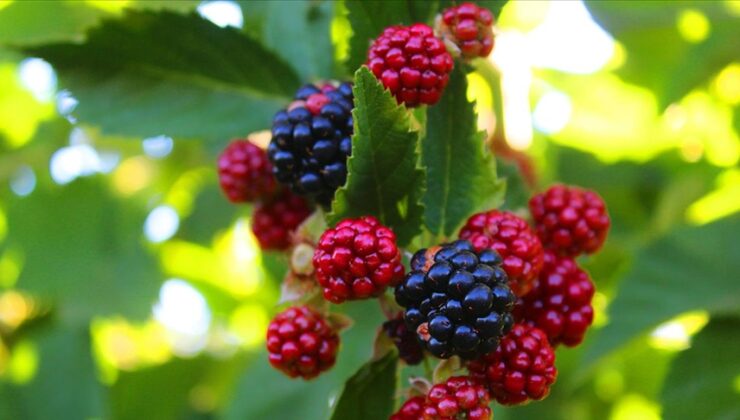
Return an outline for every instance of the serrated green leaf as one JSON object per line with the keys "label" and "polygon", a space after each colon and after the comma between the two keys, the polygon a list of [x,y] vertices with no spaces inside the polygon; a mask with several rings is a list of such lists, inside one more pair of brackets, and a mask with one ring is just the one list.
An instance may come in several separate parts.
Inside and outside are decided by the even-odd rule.
{"label": "serrated green leaf", "polygon": [[290,98],[299,84],[298,76],[284,61],[234,28],[221,28],[195,14],[181,15],[169,12],[129,11],[121,19],[109,20],[88,32],[87,41],[82,44],[61,43],[29,48],[25,52],[50,61],[59,73],[62,87],[69,88],[80,102],[74,114],[82,121],[99,125],[108,133],[138,136],[168,134],[173,136],[219,138],[240,135],[269,126],[269,117],[286,100]]}
{"label": "serrated green leaf", "polygon": [[383,224],[392,228],[397,235],[399,243],[404,244],[411,240],[420,231],[424,209],[420,201],[424,187],[424,172],[419,168],[418,133],[410,131],[410,115],[377,80],[364,65],[355,73],[354,88],[355,107],[353,111],[354,131],[352,142],[352,154],[348,160],[348,176],[346,184],[337,191],[328,220],[331,225],[344,218],[371,215],[378,217]]}
{"label": "serrated green leaf", "polygon": [[621,346],[637,335],[645,333],[662,322],[687,311],[706,310],[713,314],[740,314],[740,284],[737,280],[740,273],[740,249],[737,245],[737,234],[740,230],[740,215],[735,215],[704,226],[677,230],[644,249],[638,251],[633,267],[621,284],[618,295],[609,307],[610,322],[591,341],[595,344],[587,351],[587,358],[593,360]]}
{"label": "serrated green leaf", "polygon": [[[680,99],[695,88],[706,82],[722,68],[737,59],[737,47],[731,40],[740,38],[740,27],[737,23],[737,18],[722,2],[696,2],[680,1],[668,2],[651,0],[638,2],[624,1],[598,1],[590,0],[584,2],[597,22],[623,44],[627,52],[626,61],[617,71],[625,80],[648,87],[656,94],[662,107]],[[679,31],[677,24],[682,13],[689,10],[700,13],[709,21],[709,31],[706,39],[693,43],[685,39]],[[670,69],[670,77],[666,77],[666,69]],[[661,48],[655,48],[657,41]]]}
{"label": "serrated green leaf", "polygon": [[740,418],[740,404],[738,404],[737,380],[740,371],[740,320],[736,318],[722,319],[714,319],[698,334],[692,340],[692,347],[678,355],[671,365],[671,369],[664,383],[662,398],[663,414],[664,418],[677,420],[686,419],[727,420]]}
{"label": "serrated green leaf", "polygon": [[396,0],[392,1],[370,0],[347,0],[345,4],[349,13],[348,17],[353,33],[350,44],[349,58],[347,62],[347,68],[349,72],[353,73],[366,61],[369,45],[386,28],[393,25],[407,25],[418,22],[430,23],[437,9],[437,0]]}
{"label": "serrated green leaf", "polygon": [[366,420],[387,419],[392,413],[396,382],[398,359],[397,352],[390,352],[377,361],[368,362],[349,379],[342,390],[330,420]]}
{"label": "serrated green leaf", "polygon": [[142,320],[149,314],[162,278],[155,261],[142,246],[142,230],[146,216],[144,205],[136,202],[126,202],[111,195],[100,178],[78,180],[66,186],[40,186],[27,199],[10,201],[7,211],[9,226],[7,244],[19,248],[23,258],[23,266],[16,286],[52,303],[62,321],[76,324],[86,322],[95,315],[120,315]]}
{"label": "serrated green leaf", "polygon": [[422,163],[426,170],[426,191],[423,201],[425,208],[424,220],[427,227],[434,234],[448,236],[487,199],[493,194],[498,186],[495,171],[491,171],[491,154],[484,154],[484,142],[485,132],[478,132],[475,105],[467,100],[467,82],[465,72],[458,66],[451,75],[449,83],[439,103],[428,109],[426,137],[422,142]]}

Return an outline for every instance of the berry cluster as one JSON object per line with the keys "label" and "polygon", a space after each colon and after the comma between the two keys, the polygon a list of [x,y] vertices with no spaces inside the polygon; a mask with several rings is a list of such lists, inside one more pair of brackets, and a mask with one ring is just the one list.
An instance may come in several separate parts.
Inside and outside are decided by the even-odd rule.
{"label": "berry cluster", "polygon": [[252,230],[262,249],[283,250],[290,248],[292,232],[310,215],[312,210],[304,199],[284,189],[278,196],[271,200],[255,207],[252,217]]}
{"label": "berry cluster", "polygon": [[487,9],[468,2],[446,9],[443,14],[438,16],[435,23],[435,27],[439,36],[449,44],[453,44],[464,59],[471,59],[477,57],[487,57],[492,51],[494,44],[494,36],[492,26],[494,19],[492,13]]}
{"label": "berry cluster", "polygon": [[433,386],[425,397],[417,396],[406,401],[398,411],[391,416],[389,420],[439,420],[452,419],[491,420],[492,412],[489,406],[490,398],[485,387],[464,376],[450,377],[444,382]]}
{"label": "berry cluster", "polygon": [[272,174],[272,166],[263,150],[245,138],[231,141],[218,158],[218,169],[220,185],[229,200],[234,203],[251,202],[271,196],[276,192],[277,184]]}
{"label": "berry cluster", "polygon": [[514,311],[515,318],[530,325],[537,326],[545,332],[553,346],[562,343],[568,346],[578,345],[583,339],[586,331],[593,321],[593,310],[591,303],[595,288],[588,274],[580,268],[572,258],[558,256],[548,249],[545,254],[545,263],[539,277],[535,282],[533,290],[518,301]]}
{"label": "berry cluster", "polygon": [[526,221],[512,213],[498,210],[491,210],[487,212],[475,214],[469,218],[461,230],[459,237],[470,241],[476,250],[491,249],[499,253],[503,259],[503,266],[509,278],[511,288],[517,296],[522,296],[532,289],[532,284],[541,269],[543,262],[543,250],[541,242]]}
{"label": "berry cluster", "polygon": [[404,317],[408,327],[415,331],[427,350],[437,357],[446,358],[457,355],[467,359],[478,357],[495,349],[501,336],[507,332],[513,321],[510,313],[515,302],[515,297],[507,285],[506,273],[500,267],[501,259],[497,253],[490,249],[475,253],[470,242],[460,240],[450,244],[417,251],[411,262],[412,270],[395,290],[396,302],[406,309]]}
{"label": "berry cluster", "polygon": [[536,225],[537,232],[545,246],[554,250],[559,254],[569,256],[576,256],[583,253],[592,253],[600,249],[604,242],[610,225],[610,221],[604,201],[596,192],[576,187],[561,185],[555,185],[543,193],[534,196],[530,199],[529,206],[531,213]]}
{"label": "berry cluster", "polygon": [[[424,396],[409,398],[390,420],[491,420],[490,399],[509,406],[547,397],[556,376],[554,345],[579,345],[594,317],[591,302],[595,288],[588,274],[577,265],[576,256],[597,251],[604,243],[610,222],[603,200],[595,192],[559,184],[531,198],[529,206],[535,227],[514,213],[495,209],[469,216],[455,241],[439,245],[425,244],[420,236],[406,276],[395,232],[371,215],[343,220],[324,231],[317,240],[308,223],[298,236],[292,233],[310,215],[314,201],[328,210],[335,192],[347,179],[347,160],[352,151],[354,97],[351,83],[304,84],[286,108],[276,113],[272,122],[272,137],[266,152],[248,140],[237,140],[228,145],[218,160],[219,183],[231,202],[257,202],[253,214],[253,230],[262,248],[284,250],[295,244],[292,260],[303,261],[294,272],[302,281],[300,292],[290,291],[300,303],[277,314],[268,327],[266,344],[271,365],[289,376],[312,379],[335,364],[338,350],[340,314],[325,316],[329,304],[378,297],[393,286],[397,305],[384,299],[380,302],[389,318],[379,330],[393,341],[401,359],[410,365],[420,364],[428,356],[451,360],[435,371],[436,385],[425,382]],[[465,60],[489,55],[494,45],[492,12],[469,2],[445,9],[436,19],[437,36],[426,23],[387,27],[369,46],[366,65],[379,81],[406,107],[436,104],[447,84],[455,62],[446,48]],[[461,358],[469,375],[440,378],[437,373],[458,365]]]}
{"label": "berry cluster", "polygon": [[410,108],[422,104],[432,105],[438,102],[447,83],[454,64],[451,56],[445,48],[444,42],[434,36],[432,28],[424,24],[419,23],[409,26],[393,26],[385,29],[369,48],[367,64],[370,70],[397,99]]}
{"label": "berry cluster", "polygon": [[267,332],[267,347],[269,354],[269,361],[273,366],[291,377],[301,377],[305,379],[311,379],[334,365],[339,344],[339,337],[321,314],[306,306],[292,307],[277,315],[270,323]]}
{"label": "berry cluster", "polygon": [[555,355],[544,332],[535,327],[520,324],[516,324],[510,333],[503,338],[500,345],[496,350],[480,359],[469,363],[468,368],[473,378],[480,383],[487,384],[492,397],[502,404],[509,405],[519,404],[529,400],[539,400],[547,396],[549,390],[557,375],[557,370],[554,365]]}
{"label": "berry cluster", "polygon": [[274,166],[273,173],[279,182],[290,187],[294,193],[311,198],[323,206],[328,207],[337,188],[345,183],[347,174],[346,161],[351,152],[351,137],[353,133],[353,121],[351,113],[353,108],[352,84],[343,83],[337,86],[326,84],[319,86],[308,84],[299,89],[295,96],[295,100],[285,109],[278,112],[273,118],[272,139],[267,150],[270,160]]}
{"label": "berry cluster", "polygon": [[392,230],[382,225],[374,217],[369,216],[356,219],[347,219],[339,223],[335,228],[326,230],[321,236],[314,254],[313,261],[318,282],[323,288],[324,298],[334,303],[340,303],[346,300],[363,299],[383,293],[388,286],[395,286],[401,279],[404,272],[399,251],[396,244],[396,237]]}
{"label": "berry cluster", "polygon": [[394,343],[399,353],[399,357],[409,365],[417,365],[424,359],[424,352],[417,338],[415,331],[408,329],[401,313],[396,317],[385,322],[382,327],[384,332]]}

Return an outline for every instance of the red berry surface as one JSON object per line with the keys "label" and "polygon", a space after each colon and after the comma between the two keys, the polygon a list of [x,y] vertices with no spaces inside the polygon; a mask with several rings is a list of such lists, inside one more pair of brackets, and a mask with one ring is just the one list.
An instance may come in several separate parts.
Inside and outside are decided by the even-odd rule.
{"label": "red berry surface", "polygon": [[286,190],[269,202],[258,204],[255,208],[252,217],[252,230],[262,249],[269,250],[286,250],[291,244],[291,237],[296,228],[309,216],[312,210],[308,203],[301,197]]}
{"label": "red berry surface", "polygon": [[346,300],[362,299],[380,295],[389,286],[394,286],[403,279],[404,271],[399,250],[396,243],[396,237],[392,230],[384,226],[374,217],[368,216],[355,219],[344,219],[334,228],[327,229],[320,238],[313,257],[318,282],[323,288],[324,297],[330,302],[340,303]]}
{"label": "red berry surface", "polygon": [[476,251],[487,249],[494,249],[503,259],[503,267],[509,277],[509,284],[513,292],[518,296],[522,296],[530,290],[543,264],[543,247],[535,232],[530,228],[526,221],[510,212],[495,210],[475,214],[469,218],[461,230],[459,237],[471,242]]}
{"label": "red berry surface", "polygon": [[524,322],[537,327],[545,332],[553,346],[561,343],[567,346],[575,346],[581,343],[586,331],[593,321],[593,309],[591,303],[595,288],[588,274],[578,266],[572,258],[558,256],[549,250],[545,250],[545,263],[533,288],[528,294],[518,300],[514,310],[515,319],[519,322]]}
{"label": "red berry surface", "polygon": [[511,332],[502,339],[498,348],[482,358],[468,364],[468,369],[472,377],[477,381],[488,386],[492,398],[504,405],[516,405],[532,400],[540,400],[548,395],[550,388],[557,376],[557,370],[554,365],[555,355],[545,333],[540,329],[524,324],[515,324]]}
{"label": "red berry surface", "polygon": [[464,58],[487,57],[491,52],[494,45],[494,37],[492,25],[494,19],[492,13],[487,9],[472,3],[467,2],[445,9],[435,25],[441,38],[452,43],[459,48],[461,54]]}
{"label": "red berry surface", "polygon": [[391,415],[390,420],[418,420],[422,419],[423,412],[424,406],[425,398],[421,396],[417,396],[409,399],[400,407],[398,411]]}
{"label": "red berry surface", "polygon": [[339,337],[336,331],[332,329],[322,315],[306,306],[291,307],[277,315],[268,326],[267,339],[267,347],[271,365],[291,377],[301,377],[305,379],[310,379],[327,370],[334,365],[339,344]]}
{"label": "red berry surface", "polygon": [[260,199],[268,198],[275,193],[277,184],[272,172],[272,166],[265,151],[247,140],[233,140],[224,150],[219,157],[218,164],[219,181],[222,189],[230,201],[235,203],[244,202],[250,202]]}
{"label": "red berry surface", "polygon": [[434,36],[432,28],[424,24],[418,23],[410,26],[393,26],[386,28],[372,44],[368,52],[367,66],[386,88],[390,90],[399,102],[411,107],[423,104],[431,105],[437,103],[448,82],[454,64],[452,57],[447,51],[443,41]]}
{"label": "red berry surface", "polygon": [[562,185],[554,185],[543,193],[533,196],[529,202],[529,207],[535,223],[537,233],[545,246],[554,250],[560,255],[576,256],[583,253],[590,254],[600,249],[606,238],[610,225],[610,221],[604,201],[596,192],[578,187]]}
{"label": "red berry surface", "polygon": [[427,420],[459,419],[482,420],[488,420],[492,418],[492,411],[488,405],[490,401],[488,392],[484,386],[465,376],[450,377],[445,383],[436,384],[432,387],[427,395],[423,409],[422,419]]}

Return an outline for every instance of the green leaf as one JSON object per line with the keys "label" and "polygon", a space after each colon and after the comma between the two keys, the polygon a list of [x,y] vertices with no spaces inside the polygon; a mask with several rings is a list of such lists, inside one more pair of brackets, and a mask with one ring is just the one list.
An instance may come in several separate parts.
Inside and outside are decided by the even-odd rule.
{"label": "green leaf", "polygon": [[99,125],[108,133],[138,136],[166,134],[175,136],[215,138],[240,135],[269,126],[270,116],[292,95],[299,84],[298,78],[290,66],[258,43],[233,28],[221,28],[194,14],[184,16],[169,12],[129,11],[121,19],[109,20],[88,32],[87,42],[80,44],[62,43],[29,48],[25,51],[51,62],[60,75],[63,87],[69,88],[80,102],[74,114],[82,121]]}
{"label": "green leaf", "polygon": [[17,287],[54,303],[57,311],[63,321],[76,323],[87,322],[92,316],[117,314],[142,320],[150,313],[161,279],[155,260],[142,247],[142,230],[146,216],[144,207],[141,203],[122,200],[112,196],[100,178],[78,180],[66,186],[39,186],[28,198],[11,201],[8,206],[8,244],[20,248],[23,264]]}
{"label": "green leaf", "polygon": [[665,381],[662,397],[663,415],[665,419],[687,419],[728,420],[740,418],[740,405],[738,401],[737,380],[740,370],[740,320],[736,318],[730,319],[714,319],[698,334],[692,340],[692,347],[680,354],[673,362],[671,369]]}
{"label": "green leaf", "polygon": [[390,352],[379,360],[369,362],[347,381],[331,416],[331,420],[371,420],[388,418],[392,413],[396,382],[398,359],[396,352]]}
{"label": "green leaf", "polygon": [[[737,18],[722,2],[652,1],[598,1],[590,0],[585,3],[595,19],[623,45],[627,52],[626,61],[618,71],[627,81],[643,85],[655,92],[662,107],[680,99],[693,89],[706,82],[722,68],[737,59],[737,48],[731,40],[740,38],[740,28],[737,24]],[[696,43],[688,42],[679,32],[677,23],[682,13],[690,9],[704,15],[710,25],[707,38]],[[665,76],[666,69],[670,69],[670,77]],[[661,47],[655,48],[658,43]]]}
{"label": "green leaf", "polygon": [[259,20],[258,36],[264,45],[273,51],[287,62],[296,64],[296,69],[303,81],[314,81],[336,77],[333,48],[331,37],[331,23],[336,7],[332,1],[271,1],[267,2],[241,1],[239,3],[245,16],[245,21]]}
{"label": "green leaf", "polygon": [[491,171],[493,163],[490,154],[484,154],[485,142],[485,133],[477,131],[477,121],[474,104],[467,100],[467,82],[465,72],[457,66],[451,75],[449,84],[438,104],[428,109],[426,137],[422,142],[422,162],[426,169],[426,191],[423,201],[425,208],[424,220],[427,227],[434,234],[448,236],[486,200],[492,196],[498,187],[495,171]]}
{"label": "green leaf", "polygon": [[594,360],[626,343],[636,335],[645,333],[662,322],[687,311],[706,310],[713,314],[739,314],[740,284],[737,280],[740,269],[740,249],[737,245],[737,233],[740,229],[740,215],[735,215],[704,226],[677,230],[644,249],[636,251],[636,259],[632,268],[620,285],[620,292],[609,308],[610,323],[593,338],[594,345],[587,353],[587,359]]}
{"label": "green leaf", "polygon": [[[15,45],[35,44],[54,41],[80,41],[85,30],[97,23],[100,18],[113,15],[100,8],[95,7],[88,3],[72,0],[58,0],[43,2],[15,1],[10,3],[7,7],[0,8],[0,43],[11,43]],[[192,0],[169,1],[165,0],[138,0],[126,2],[126,7],[131,8],[190,10],[194,9],[200,2]]]}
{"label": "green leaf", "polygon": [[16,346],[15,351],[28,352],[28,357],[37,359],[38,366],[29,382],[16,385],[0,384],[0,417],[33,420],[46,420],[50,419],[73,420],[84,418],[102,418],[103,412],[104,391],[97,379],[91,351],[91,345],[88,331],[84,328],[66,328],[55,325],[53,329],[44,329],[31,336],[29,341],[23,342]]}
{"label": "green leaf", "polygon": [[350,43],[350,50],[347,65],[348,71],[353,73],[366,61],[368,48],[372,41],[379,36],[385,28],[394,25],[407,25],[418,22],[430,23],[436,11],[437,1],[427,0],[397,0],[391,1],[369,0],[347,0],[345,3],[349,13],[348,17],[353,33]]}
{"label": "green leaf", "polygon": [[419,167],[418,133],[410,131],[410,115],[377,80],[364,65],[355,73],[354,86],[355,107],[353,111],[354,125],[354,135],[352,141],[352,154],[348,161],[348,176],[346,184],[337,191],[332,207],[333,211],[328,217],[329,223],[334,224],[343,218],[370,215],[378,217],[382,223],[393,228],[398,237],[399,243],[404,244],[413,238],[420,230],[423,214],[423,207],[420,200],[423,193],[424,173]]}

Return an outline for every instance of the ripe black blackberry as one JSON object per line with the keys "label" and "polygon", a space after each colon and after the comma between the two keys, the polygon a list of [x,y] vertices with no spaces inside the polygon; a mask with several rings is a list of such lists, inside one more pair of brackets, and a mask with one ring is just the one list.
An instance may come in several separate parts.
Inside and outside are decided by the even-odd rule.
{"label": "ripe black blackberry", "polygon": [[294,193],[313,199],[324,207],[328,207],[337,188],[345,183],[347,174],[346,161],[351,152],[351,138],[353,131],[353,121],[351,113],[353,105],[352,83],[343,83],[338,85],[326,84],[320,86],[308,84],[300,88],[295,95],[295,100],[285,109],[278,112],[273,118],[272,139],[267,151],[273,166],[273,173],[279,182],[289,186]]}
{"label": "ripe black blackberry", "polygon": [[411,260],[411,270],[395,291],[396,301],[405,308],[404,318],[408,327],[413,330],[429,352],[438,357],[446,359],[456,354],[465,359],[474,359],[494,350],[498,345],[499,339],[510,330],[513,323],[511,312],[516,299],[508,285],[507,275],[501,266],[503,260],[494,250],[486,249],[476,253],[471,243],[463,239],[447,244],[418,251]]}
{"label": "ripe black blackberry", "polygon": [[415,331],[408,329],[403,319],[403,314],[399,313],[397,317],[384,322],[382,327],[385,334],[393,341],[399,352],[399,357],[405,362],[410,365],[417,365],[423,360],[424,354],[423,349],[417,339]]}

